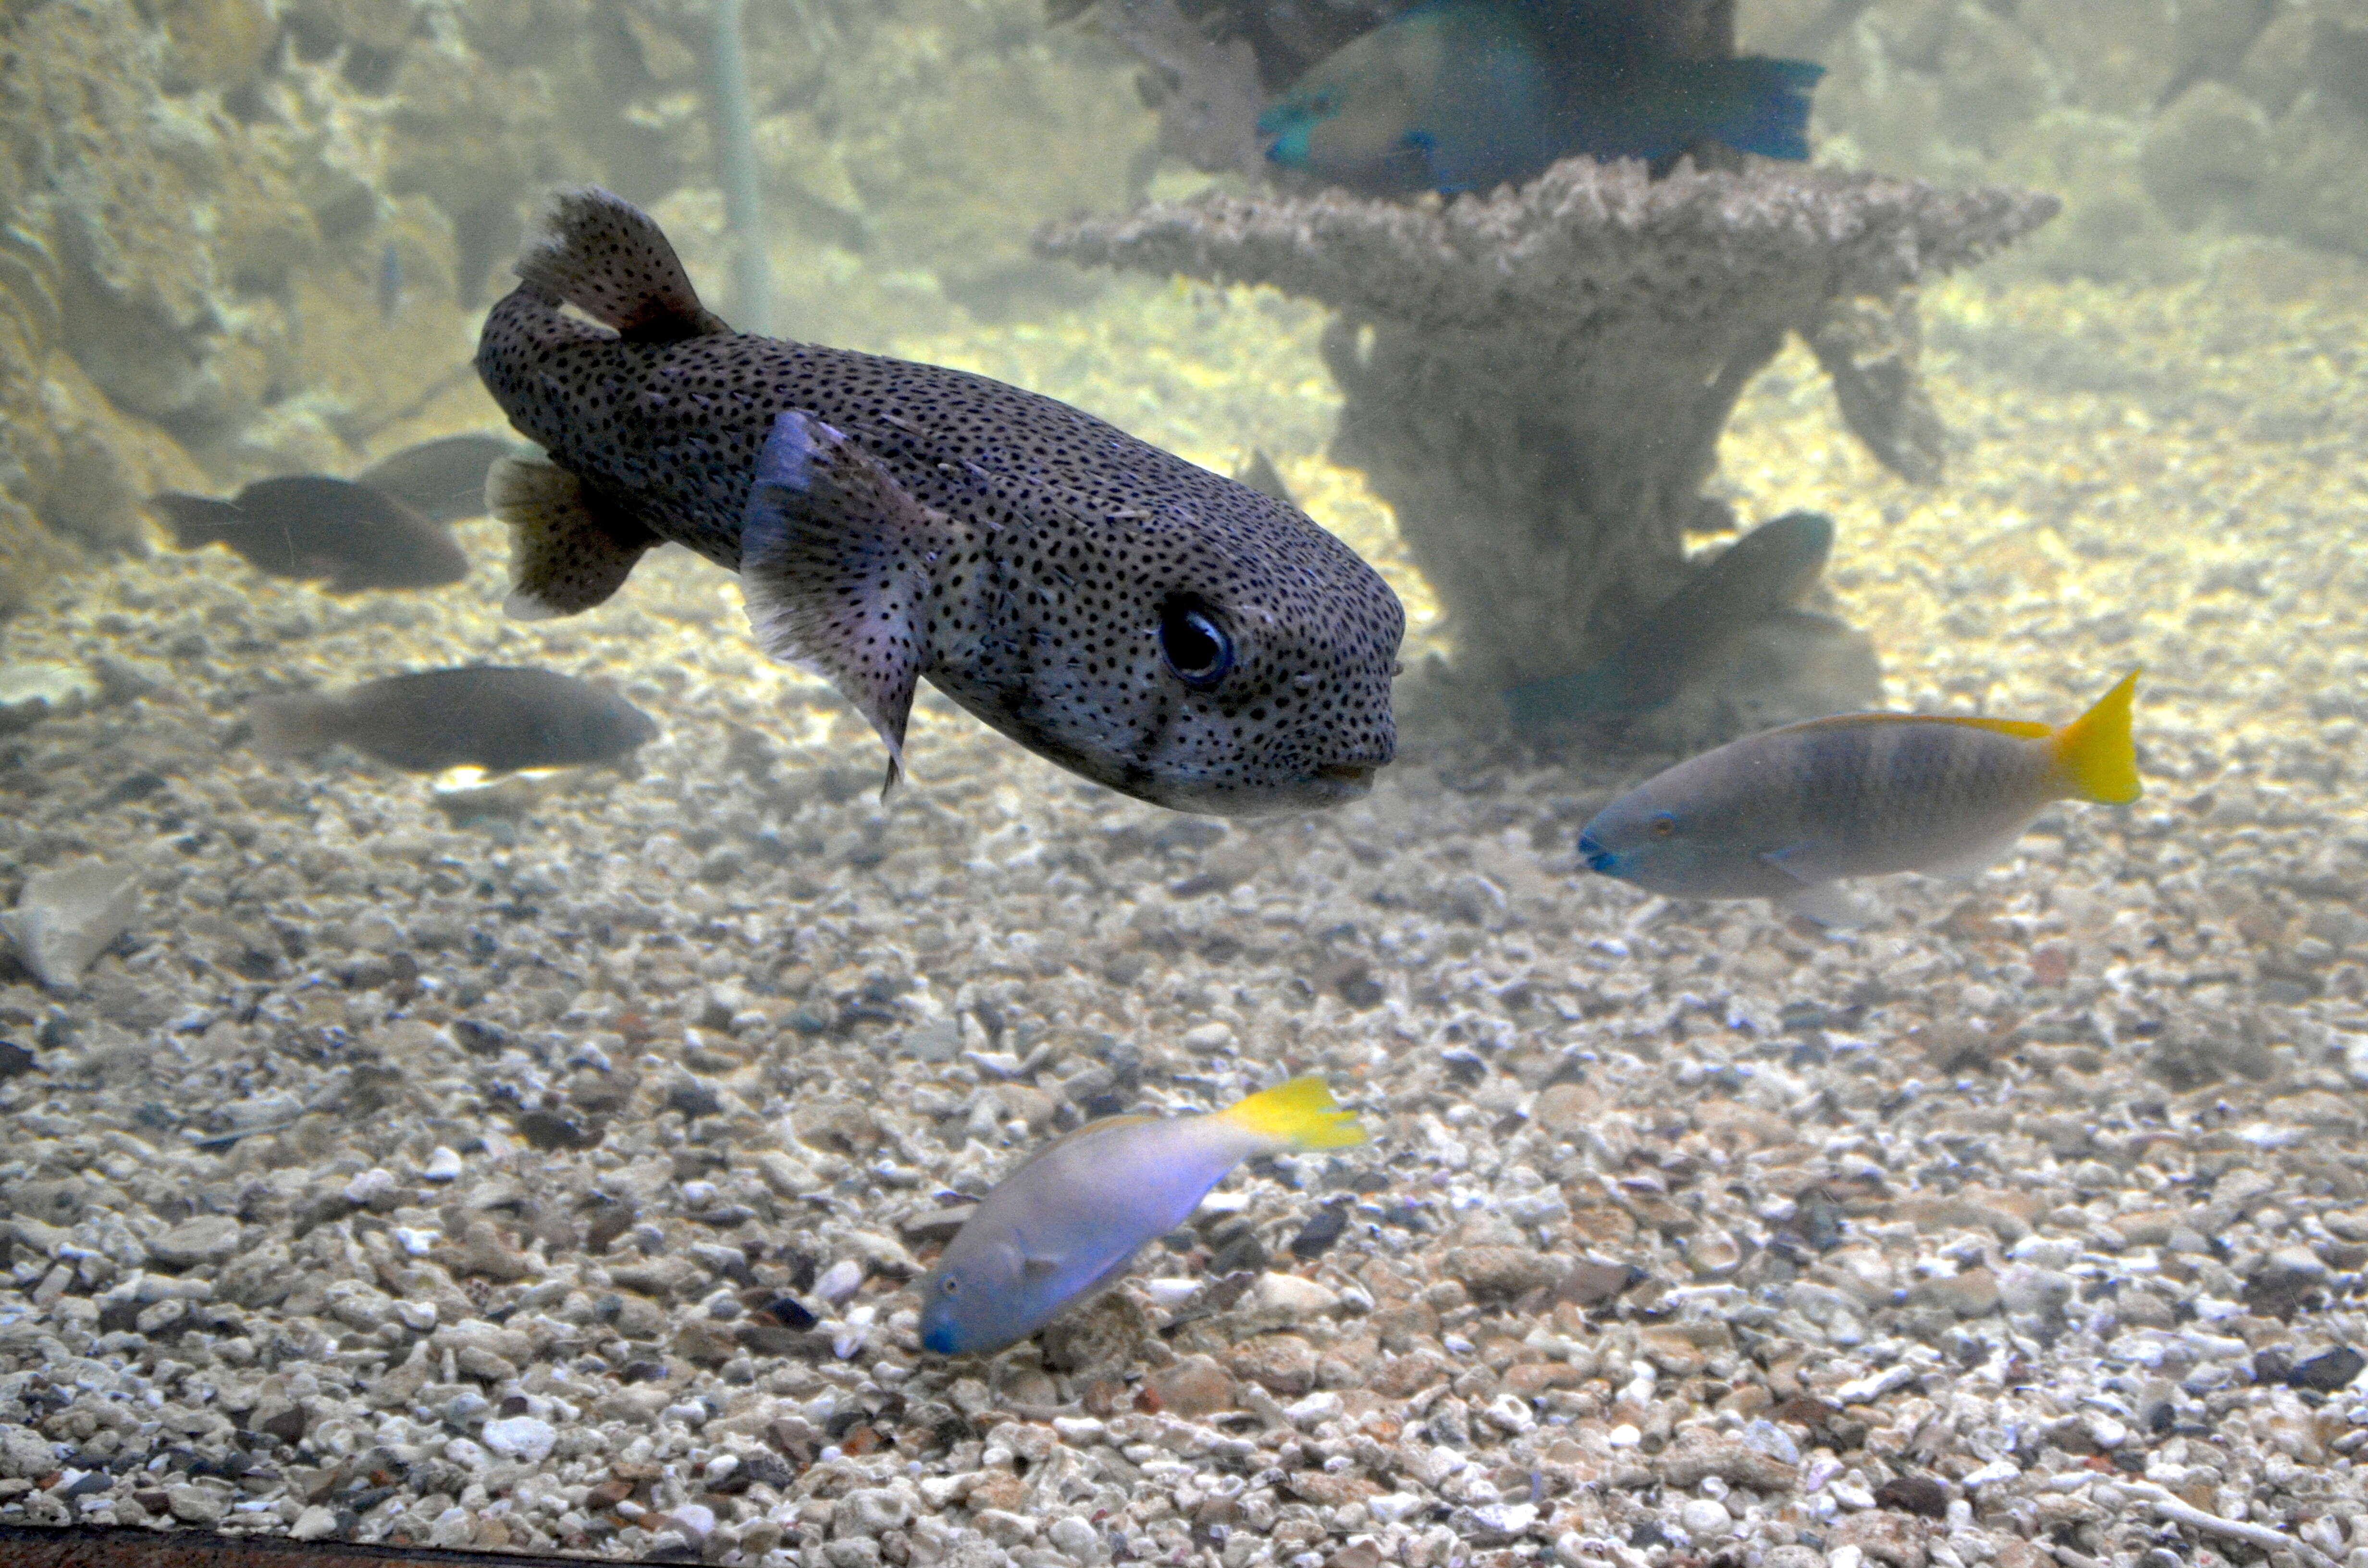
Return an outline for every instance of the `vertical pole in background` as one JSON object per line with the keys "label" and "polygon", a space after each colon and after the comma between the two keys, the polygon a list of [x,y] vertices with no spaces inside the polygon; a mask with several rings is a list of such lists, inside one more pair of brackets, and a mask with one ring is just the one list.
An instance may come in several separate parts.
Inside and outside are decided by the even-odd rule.
{"label": "vertical pole in background", "polygon": [[743,40],[744,0],[713,0],[713,32],[711,44],[709,95],[718,176],[724,203],[731,263],[733,299],[729,318],[739,332],[769,335],[773,329],[764,222],[754,139],[753,113]]}

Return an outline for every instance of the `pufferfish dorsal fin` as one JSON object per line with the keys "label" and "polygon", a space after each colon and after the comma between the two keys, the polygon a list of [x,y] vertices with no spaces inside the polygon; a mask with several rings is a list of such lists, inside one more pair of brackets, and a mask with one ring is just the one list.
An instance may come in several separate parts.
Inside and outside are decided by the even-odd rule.
{"label": "pufferfish dorsal fin", "polygon": [[927,608],[932,558],[948,538],[948,518],[925,506],[856,441],[805,413],[793,410],[778,415],[761,453],[744,517],[740,556],[744,599],[757,642],[769,655],[825,677],[874,727],[892,754],[885,793],[903,772],[905,734],[918,676],[929,661]]}
{"label": "pufferfish dorsal fin", "polygon": [[605,602],[625,581],[643,554],[659,541],[624,506],[587,489],[575,474],[541,459],[503,458],[491,464],[486,476],[486,511],[510,528],[513,587],[504,608],[512,619],[541,619],[577,613]]}
{"label": "pufferfish dorsal fin", "polygon": [[663,342],[730,332],[728,325],[703,307],[668,238],[651,218],[623,199],[597,187],[561,191],[552,201],[544,235],[526,251],[515,267],[521,280],[575,306],[631,341]]}

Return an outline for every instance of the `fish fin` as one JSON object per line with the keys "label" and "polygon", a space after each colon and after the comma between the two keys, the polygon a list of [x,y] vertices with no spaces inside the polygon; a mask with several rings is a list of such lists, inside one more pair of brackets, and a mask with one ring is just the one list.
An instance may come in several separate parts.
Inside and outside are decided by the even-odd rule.
{"label": "fish fin", "polygon": [[2055,735],[2058,731],[2043,722],[1963,716],[1873,711],[1836,715],[1790,723],[1770,733],[1788,733],[1857,726],[1901,723],[1952,725],[2019,738],[2036,739]]}
{"label": "fish fin", "polygon": [[490,464],[485,480],[486,511],[510,528],[513,589],[504,605],[512,619],[533,620],[575,614],[607,601],[626,580],[642,555],[657,541],[648,529],[621,507],[588,490],[575,475],[542,459],[502,458]]}
{"label": "fish fin", "polygon": [[1242,1100],[1215,1116],[1280,1149],[1312,1150],[1354,1146],[1367,1139],[1353,1112],[1338,1107],[1326,1081],[1314,1075],[1295,1078]]}
{"label": "fish fin", "polygon": [[1762,57],[1747,57],[1702,63],[1723,76],[1733,111],[1710,132],[1719,141],[1739,152],[1791,161],[1804,161],[1810,155],[1807,139],[1812,91],[1825,73],[1824,67],[1808,62]]}
{"label": "fish fin", "polygon": [[312,694],[258,698],[248,705],[244,715],[251,732],[251,744],[257,753],[275,760],[308,755],[323,750],[338,740],[339,721],[345,716],[345,705],[336,699]]}
{"label": "fish fin", "polygon": [[1803,915],[1826,926],[1850,926],[1867,923],[1876,912],[1873,902],[1849,891],[1836,877],[1823,868],[1817,845],[1804,842],[1762,855],[1762,860],[1798,884],[1775,897],[1774,902],[1788,912]]}
{"label": "fish fin", "polygon": [[2080,717],[2055,733],[2057,765],[2066,783],[2079,798],[2105,803],[2123,804],[2136,801],[2142,793],[2131,731],[2132,703],[2140,671],[2133,670]]}
{"label": "fish fin", "polygon": [[233,502],[176,492],[165,492],[150,497],[149,506],[168,522],[177,549],[192,550],[231,539],[251,526],[253,520]]}
{"label": "fish fin", "polygon": [[1774,901],[1786,912],[1800,915],[1829,927],[1851,927],[1868,924],[1879,911],[1873,899],[1854,892],[1837,882],[1805,883]]}
{"label": "fish fin", "polygon": [[744,598],[757,641],[769,655],[825,677],[874,727],[890,751],[889,787],[904,773],[904,738],[917,680],[930,655],[925,642],[928,562],[944,517],[923,505],[859,443],[801,411],[777,415],[759,459],[744,520],[741,567]]}
{"label": "fish fin", "polygon": [[732,329],[702,305],[669,240],[647,213],[598,187],[561,191],[553,199],[543,234],[517,263],[517,273],[525,282],[572,304],[629,340],[660,342],[727,333]]}
{"label": "fish fin", "polygon": [[2024,820],[2001,833],[1973,846],[1916,869],[1924,875],[1946,880],[1967,881],[1975,878],[2009,854],[2030,824]]}
{"label": "fish fin", "polygon": [[1023,1257],[1021,1266],[1023,1277],[1032,1281],[1056,1271],[1061,1265],[1061,1258],[1031,1255]]}

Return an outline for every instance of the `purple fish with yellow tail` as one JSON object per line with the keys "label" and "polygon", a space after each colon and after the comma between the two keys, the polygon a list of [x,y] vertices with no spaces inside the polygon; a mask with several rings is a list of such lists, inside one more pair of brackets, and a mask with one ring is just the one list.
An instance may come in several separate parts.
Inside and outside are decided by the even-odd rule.
{"label": "purple fish with yellow tail", "polygon": [[2038,722],[1884,713],[1848,715],[1792,724],[1736,741],[1671,767],[1616,801],[1585,825],[1577,849],[1589,869],[1668,895],[1707,898],[1765,898],[1828,925],[1858,924],[1867,910],[1836,884],[1843,879],[1912,870],[1941,876],[1969,875],[2003,855],[2044,806],[2066,799],[2124,805],[2141,795],[2131,731],[2135,670],[2078,719],[2057,729]]}
{"label": "purple fish with yellow tail", "polygon": [[1290,1151],[1347,1147],[1365,1142],[1353,1113],[1339,1108],[1322,1079],[1303,1076],[1252,1096],[1220,1112],[1178,1118],[1116,1117],[1091,1121],[1038,1152],[985,1196],[921,1285],[920,1338],[925,1348],[940,1355],[990,1353],[1015,1343],[1119,1279],[1143,1244],[1179,1226],[1214,1186],[1244,1159]]}

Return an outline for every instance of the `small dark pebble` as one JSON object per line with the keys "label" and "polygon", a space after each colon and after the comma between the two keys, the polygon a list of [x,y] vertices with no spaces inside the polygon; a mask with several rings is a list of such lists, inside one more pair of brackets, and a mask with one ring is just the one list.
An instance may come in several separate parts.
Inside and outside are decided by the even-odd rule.
{"label": "small dark pebble", "polygon": [[628,1383],[664,1381],[667,1375],[667,1369],[662,1361],[640,1360],[628,1363],[618,1375],[620,1381]]}
{"label": "small dark pebble", "polygon": [[304,1435],[307,1424],[305,1413],[302,1408],[292,1406],[281,1410],[264,1419],[259,1425],[259,1429],[290,1445],[301,1440]]}
{"label": "small dark pebble", "polygon": [[2252,1362],[2253,1381],[2258,1385],[2268,1385],[2286,1381],[2294,1369],[2291,1353],[2283,1346],[2270,1346],[2256,1353]]}
{"label": "small dark pebble", "polygon": [[1443,1053],[1442,1062],[1449,1077],[1460,1086],[1472,1087],[1485,1079],[1488,1070],[1486,1062],[1474,1052],[1464,1050],[1454,1050]]}
{"label": "small dark pebble", "polygon": [[1209,1272],[1214,1276],[1244,1271],[1263,1271],[1269,1260],[1267,1249],[1254,1233],[1246,1230],[1218,1249],[1210,1261]]}
{"label": "small dark pebble", "polygon": [[667,1108],[675,1110],[690,1119],[720,1114],[722,1108],[721,1100],[712,1087],[695,1081],[685,1081],[677,1084],[669,1091],[666,1102]]}
{"label": "small dark pebble", "polygon": [[1656,1521],[1648,1519],[1632,1528],[1629,1536],[1629,1545],[1640,1549],[1671,1544]]}
{"label": "small dark pebble", "polygon": [[813,1329],[818,1321],[817,1317],[792,1297],[781,1296],[770,1301],[758,1310],[760,1317],[787,1329],[802,1332]]}
{"label": "small dark pebble", "polygon": [[521,1136],[537,1150],[544,1151],[588,1149],[599,1145],[605,1135],[605,1129],[598,1123],[588,1123],[573,1117],[548,1109],[532,1109],[517,1118],[516,1127]]}
{"label": "small dark pebble", "polygon": [[1292,1256],[1304,1262],[1313,1261],[1322,1256],[1344,1233],[1348,1221],[1347,1205],[1335,1203],[1321,1209],[1288,1244]]}
{"label": "small dark pebble", "polygon": [[1877,1505],[1936,1519],[1946,1517],[1949,1497],[1946,1486],[1930,1477],[1903,1476],[1885,1481],[1873,1492]]}
{"label": "small dark pebble", "polygon": [[1844,1214],[1839,1206],[1821,1193],[1813,1193],[1799,1199],[1795,1221],[1803,1238],[1819,1252],[1831,1251],[1844,1240]]}
{"label": "small dark pebble", "polygon": [[5,1081],[32,1071],[37,1064],[34,1053],[12,1042],[0,1041],[0,1081]]}
{"label": "small dark pebble", "polygon": [[1577,1263],[1555,1289],[1555,1299],[1582,1307],[1596,1305],[1613,1299],[1647,1277],[1634,1266],[1602,1263],[1589,1260]]}
{"label": "small dark pebble", "polygon": [[2293,1366],[2285,1379],[2294,1388],[2331,1393],[2348,1387],[2368,1365],[2368,1358],[2350,1346],[2336,1346]]}

